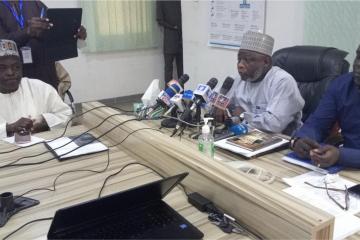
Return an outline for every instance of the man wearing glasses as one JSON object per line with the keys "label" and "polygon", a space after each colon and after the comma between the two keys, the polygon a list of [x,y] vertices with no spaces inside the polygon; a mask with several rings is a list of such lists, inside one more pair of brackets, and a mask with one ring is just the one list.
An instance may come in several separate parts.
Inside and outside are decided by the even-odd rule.
{"label": "man wearing glasses", "polygon": [[[324,94],[316,110],[307,120],[291,141],[291,147],[300,157],[309,158],[319,167],[328,167],[337,163],[347,167],[360,168],[360,77],[360,45],[359,45],[353,65],[353,72],[342,75],[333,81]],[[339,148],[331,145],[320,145],[328,136],[332,128],[337,121],[341,129],[341,134],[344,140],[343,147]]]}

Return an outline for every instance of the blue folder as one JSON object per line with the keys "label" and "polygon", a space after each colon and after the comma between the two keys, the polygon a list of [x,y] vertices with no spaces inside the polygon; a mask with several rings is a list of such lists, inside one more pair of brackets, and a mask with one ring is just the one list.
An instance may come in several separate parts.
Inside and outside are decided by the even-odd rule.
{"label": "blue folder", "polygon": [[328,174],[333,174],[338,172],[344,169],[344,167],[338,164],[336,164],[326,168],[320,168],[314,165],[310,159],[301,158],[294,152],[290,152],[283,157],[283,160],[294,164],[299,165],[312,170],[325,174],[330,173]]}

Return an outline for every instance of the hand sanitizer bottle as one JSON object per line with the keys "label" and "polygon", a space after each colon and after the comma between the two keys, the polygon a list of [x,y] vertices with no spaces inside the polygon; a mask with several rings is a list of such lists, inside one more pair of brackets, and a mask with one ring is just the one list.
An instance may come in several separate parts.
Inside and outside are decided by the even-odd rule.
{"label": "hand sanitizer bottle", "polygon": [[211,158],[213,158],[215,149],[214,146],[214,139],[210,131],[210,126],[208,125],[208,121],[213,119],[211,118],[204,118],[204,125],[202,128],[202,133],[198,138],[198,147],[199,151],[203,153]]}

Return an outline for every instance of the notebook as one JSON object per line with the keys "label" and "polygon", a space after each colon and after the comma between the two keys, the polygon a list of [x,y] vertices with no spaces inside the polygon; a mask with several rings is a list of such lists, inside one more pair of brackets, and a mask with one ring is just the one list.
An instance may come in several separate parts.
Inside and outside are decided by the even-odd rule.
{"label": "notebook", "polygon": [[201,239],[204,234],[162,200],[170,191],[188,175],[188,173],[183,173],[178,175],[170,177],[127,190],[97,199],[58,210],[56,212],[47,235],[48,239]]}
{"label": "notebook", "polygon": [[334,165],[327,168],[320,168],[314,165],[310,159],[306,159],[298,157],[295,152],[291,152],[287,154],[282,158],[283,160],[306,168],[323,174],[333,174],[338,172],[342,170],[344,167],[337,164]]}
{"label": "notebook", "polygon": [[65,59],[77,57],[78,56],[77,45],[77,39],[73,37],[77,32],[78,28],[81,26],[82,8],[51,8],[47,10],[46,16],[53,25],[53,27],[47,31],[44,32],[44,45],[47,50],[43,53],[47,56],[44,57],[50,61],[57,61]]}
{"label": "notebook", "polygon": [[254,129],[248,133],[243,135],[236,136],[224,139],[214,142],[214,145],[218,147],[223,149],[228,150],[241,155],[246,158],[250,158],[258,156],[277,150],[279,150],[287,146],[289,142],[289,140],[279,137],[275,135],[262,132],[256,129]]}
{"label": "notebook", "polygon": [[66,137],[62,137],[53,141],[49,142],[44,142],[47,147],[56,157],[59,161],[65,160],[79,156],[84,155],[105,151],[109,148],[106,146],[89,133],[79,135]]}

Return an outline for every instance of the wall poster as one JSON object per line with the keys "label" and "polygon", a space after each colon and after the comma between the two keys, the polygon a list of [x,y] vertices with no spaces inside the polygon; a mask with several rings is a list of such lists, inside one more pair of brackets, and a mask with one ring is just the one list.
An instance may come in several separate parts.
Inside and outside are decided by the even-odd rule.
{"label": "wall poster", "polygon": [[264,32],[265,20],[265,0],[211,0],[209,4],[209,33],[208,42],[209,46],[234,49],[238,49],[240,45],[243,34],[249,30],[261,32]]}

